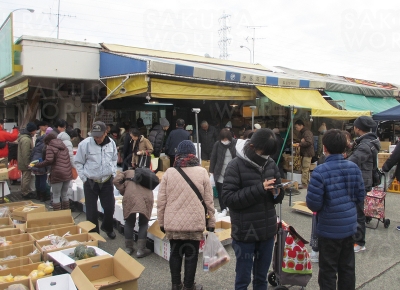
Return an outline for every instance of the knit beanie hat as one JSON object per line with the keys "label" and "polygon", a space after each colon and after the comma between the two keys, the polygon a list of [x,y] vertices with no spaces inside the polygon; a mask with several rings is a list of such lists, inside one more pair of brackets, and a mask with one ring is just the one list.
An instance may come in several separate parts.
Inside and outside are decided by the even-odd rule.
{"label": "knit beanie hat", "polygon": [[355,120],[353,125],[358,128],[364,132],[369,132],[371,129],[372,128],[376,126],[376,124],[374,120],[370,117],[366,116],[360,116]]}
{"label": "knit beanie hat", "polygon": [[160,125],[163,127],[169,127],[170,125],[169,121],[165,118],[161,118],[160,121]]}
{"label": "knit beanie hat", "polygon": [[187,154],[191,154],[195,155],[196,154],[196,150],[194,145],[192,141],[188,140],[185,140],[180,143],[179,144],[177,148],[176,155]]}
{"label": "knit beanie hat", "polygon": [[30,122],[26,125],[26,129],[28,132],[32,132],[37,130],[37,127],[35,123],[31,122]]}
{"label": "knit beanie hat", "polygon": [[49,127],[47,128],[45,133],[48,134],[53,131],[53,128],[51,127]]}

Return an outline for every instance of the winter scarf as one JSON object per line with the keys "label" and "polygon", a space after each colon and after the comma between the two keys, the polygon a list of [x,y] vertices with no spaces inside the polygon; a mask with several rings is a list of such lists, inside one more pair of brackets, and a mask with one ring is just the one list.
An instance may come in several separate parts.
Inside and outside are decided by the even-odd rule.
{"label": "winter scarf", "polygon": [[193,154],[183,154],[179,155],[176,155],[174,165],[172,166],[177,167],[189,167],[200,166],[200,163],[198,158]]}

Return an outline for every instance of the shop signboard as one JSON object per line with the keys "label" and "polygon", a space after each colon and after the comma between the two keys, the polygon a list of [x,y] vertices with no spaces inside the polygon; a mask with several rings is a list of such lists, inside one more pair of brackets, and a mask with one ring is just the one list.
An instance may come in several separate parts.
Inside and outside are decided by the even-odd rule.
{"label": "shop signboard", "polygon": [[13,41],[12,16],[12,12],[9,17],[5,21],[2,25],[0,29],[0,82],[14,75],[13,56]]}

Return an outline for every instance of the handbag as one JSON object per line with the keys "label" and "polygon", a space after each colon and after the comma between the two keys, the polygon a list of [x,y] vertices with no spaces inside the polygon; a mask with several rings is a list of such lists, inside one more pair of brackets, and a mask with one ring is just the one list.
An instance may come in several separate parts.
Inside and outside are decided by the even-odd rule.
{"label": "handbag", "polygon": [[131,179],[134,183],[135,182],[148,189],[153,190],[159,185],[159,179],[155,173],[148,168],[144,167],[142,168],[136,168],[134,177]]}
{"label": "handbag", "polygon": [[78,178],[78,174],[76,168],[72,167],[72,179],[75,180]]}
{"label": "handbag", "polygon": [[144,168],[142,167],[151,168],[151,157],[148,153],[147,150],[145,155],[139,155],[138,158],[139,156],[138,164],[138,168]]}
{"label": "handbag", "polygon": [[186,174],[180,167],[178,167],[174,168],[179,172],[189,185],[195,193],[199,199],[202,204],[204,208],[205,213],[206,227],[208,223],[208,221],[210,217],[207,211],[207,208],[203,198],[202,197],[199,190],[193,183],[191,180]]}

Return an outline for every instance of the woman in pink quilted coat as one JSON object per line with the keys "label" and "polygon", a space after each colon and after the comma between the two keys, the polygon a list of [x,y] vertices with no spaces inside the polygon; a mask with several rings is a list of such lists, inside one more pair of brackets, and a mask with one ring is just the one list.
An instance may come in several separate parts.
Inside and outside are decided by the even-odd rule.
{"label": "woman in pink quilted coat", "polygon": [[[213,195],[208,173],[204,168],[200,166],[199,160],[195,155],[196,151],[192,142],[188,140],[184,140],[178,145],[175,160],[174,167],[168,168],[164,175],[160,184],[158,196],[158,218],[161,230],[166,233],[166,237],[170,240],[171,252],[169,261],[172,281],[172,289],[202,289],[202,285],[196,285],[194,281],[196,272],[200,241],[203,237],[203,233],[206,226],[205,210],[199,198],[185,179],[178,170],[179,167],[188,177],[197,188],[203,198],[209,217],[207,224],[207,231],[214,231],[215,227],[214,208]],[[185,260],[184,280],[182,285],[181,274],[181,270],[184,254]]]}

